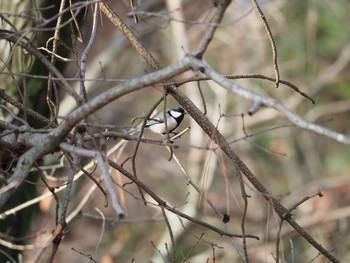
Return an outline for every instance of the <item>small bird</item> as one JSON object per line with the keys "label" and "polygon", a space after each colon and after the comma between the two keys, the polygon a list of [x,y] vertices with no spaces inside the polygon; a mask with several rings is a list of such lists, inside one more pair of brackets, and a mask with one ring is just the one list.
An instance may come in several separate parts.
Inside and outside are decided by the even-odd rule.
{"label": "small bird", "polygon": [[[175,107],[167,110],[165,114],[166,119],[167,123],[168,132],[170,133],[176,129],[181,123],[183,120],[186,113],[182,107],[178,106]],[[163,112],[158,115],[152,118],[146,123],[145,128],[150,130],[155,133],[163,135],[167,134],[166,126],[165,123],[164,118],[164,114]],[[139,128],[132,129],[129,133],[130,134],[137,132],[141,130],[140,126]]]}

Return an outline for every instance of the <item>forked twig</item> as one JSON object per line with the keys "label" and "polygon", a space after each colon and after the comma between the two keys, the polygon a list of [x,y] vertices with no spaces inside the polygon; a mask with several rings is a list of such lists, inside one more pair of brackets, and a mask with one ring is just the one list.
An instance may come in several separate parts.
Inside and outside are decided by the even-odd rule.
{"label": "forked twig", "polygon": [[65,151],[87,157],[94,158],[97,162],[103,176],[108,192],[109,193],[111,197],[112,205],[119,218],[123,218],[125,214],[123,209],[120,205],[115,191],[113,188],[113,183],[110,175],[106,166],[104,158],[101,153],[92,150],[88,150],[76,147],[66,143],[60,143],[60,148],[64,151]]}

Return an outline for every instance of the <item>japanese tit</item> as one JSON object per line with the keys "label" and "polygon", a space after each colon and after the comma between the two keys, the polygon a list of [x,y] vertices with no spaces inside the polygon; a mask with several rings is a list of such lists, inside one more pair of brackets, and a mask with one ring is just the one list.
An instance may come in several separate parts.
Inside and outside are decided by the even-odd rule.
{"label": "japanese tit", "polygon": [[[170,133],[176,129],[181,123],[184,118],[184,116],[186,113],[182,107],[178,106],[175,107],[167,110],[165,114],[166,119],[167,123],[168,132]],[[166,127],[164,119],[164,114],[163,112],[158,115],[152,118],[146,123],[145,128],[151,130],[152,132],[164,135],[167,133]],[[130,131],[129,130],[129,134],[140,131],[142,129],[140,128],[136,128]]]}

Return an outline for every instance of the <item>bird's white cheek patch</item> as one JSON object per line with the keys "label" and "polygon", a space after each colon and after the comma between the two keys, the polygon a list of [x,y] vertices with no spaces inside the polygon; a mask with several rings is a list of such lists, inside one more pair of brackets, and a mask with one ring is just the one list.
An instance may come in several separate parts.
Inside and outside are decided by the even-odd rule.
{"label": "bird's white cheek patch", "polygon": [[170,114],[175,118],[177,118],[182,115],[182,113],[175,111],[170,111]]}

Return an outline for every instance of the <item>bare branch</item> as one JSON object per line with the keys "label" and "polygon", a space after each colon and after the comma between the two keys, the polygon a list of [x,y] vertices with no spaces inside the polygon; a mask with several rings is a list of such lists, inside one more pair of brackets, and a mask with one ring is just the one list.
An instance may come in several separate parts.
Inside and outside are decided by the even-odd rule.
{"label": "bare branch", "polygon": [[81,76],[80,87],[80,95],[82,99],[86,102],[87,100],[87,96],[85,87],[84,82],[86,70],[86,64],[88,56],[93,44],[96,37],[97,32],[98,12],[98,3],[95,3],[94,7],[93,18],[93,24],[91,32],[91,35],[88,43],[82,54],[80,61],[80,72]]}
{"label": "bare branch", "polygon": [[59,79],[67,93],[73,97],[78,105],[80,104],[80,99],[78,95],[72,88],[69,83],[68,83],[64,77],[61,72],[59,72],[55,66],[43,55],[35,48],[33,47],[28,43],[23,41],[20,36],[19,37],[17,33],[3,30],[0,30],[0,39],[5,39],[15,44],[24,49],[34,56],[44,64],[51,73]]}
{"label": "bare branch", "polygon": [[[231,148],[227,141],[209,120],[202,113],[180,90],[174,87],[168,87],[168,91],[179,103],[196,121],[206,133],[221,149],[230,159],[235,166],[236,164],[245,176],[262,195],[268,202],[271,202],[276,212],[281,218],[289,211],[275,199],[266,188],[250,170],[241,160]],[[194,58],[196,62],[195,64],[203,69],[204,73],[208,75],[225,87],[232,87],[236,92],[249,98],[250,98],[252,94],[254,99],[255,94],[247,90],[242,90],[228,80],[223,77],[223,82],[217,80],[221,79],[220,75],[211,70],[208,70],[207,66],[202,62]],[[289,216],[286,220],[291,226],[313,246],[325,256],[329,259],[335,262],[339,262],[335,257],[317,242],[301,227]],[[209,73],[206,71],[212,71]]]}
{"label": "bare branch", "polygon": [[120,206],[118,198],[114,189],[113,188],[113,183],[110,175],[107,168],[103,157],[102,154],[96,151],[88,150],[76,147],[66,143],[60,143],[60,147],[63,151],[67,151],[71,153],[96,159],[97,162],[103,176],[108,192],[109,193],[111,197],[112,205],[119,218],[123,218],[125,214],[123,208]]}
{"label": "bare branch", "polygon": [[270,29],[269,25],[265,16],[258,3],[257,4],[257,0],[252,0],[255,8],[261,19],[263,23],[265,29],[267,33],[271,44],[273,55],[273,62],[275,73],[276,82],[275,83],[275,87],[278,88],[279,86],[279,82],[280,78],[278,66],[277,55],[277,50],[274,38]]}
{"label": "bare branch", "polygon": [[151,68],[153,70],[161,69],[160,68],[160,66],[156,60],[137,38],[134,34],[129,28],[120,18],[116,13],[112,11],[112,10],[107,3],[101,2],[99,5],[100,8],[110,20],[125,36],[129,41],[130,43],[135,49],[144,59]]}
{"label": "bare branch", "polygon": [[261,95],[259,95],[249,90],[242,87],[236,83],[233,82],[216,72],[203,62],[193,57],[191,62],[194,68],[200,68],[203,73],[223,87],[228,90],[235,93],[241,97],[250,100],[254,102],[259,102],[278,111],[286,117],[290,121],[296,125],[301,128],[324,136],[344,144],[350,145],[350,138],[343,134],[338,133],[326,128],[313,123],[309,122],[305,120],[296,113],[292,111],[287,108],[278,100]]}
{"label": "bare branch", "polygon": [[[243,237],[242,235],[229,233],[225,231],[220,230],[220,229],[200,220],[187,215],[170,206],[150,189],[138,179],[122,167],[110,160],[108,162],[109,165],[120,172],[136,184],[152,197],[158,204],[160,207],[164,207],[166,210],[170,211],[179,216],[195,223],[211,230],[223,236],[225,236],[241,238]],[[258,240],[259,238],[257,236],[251,235],[247,235],[244,237],[249,238],[253,238]]]}
{"label": "bare branch", "polygon": [[218,2],[217,6],[217,10],[214,17],[212,19],[211,24],[209,27],[208,31],[206,31],[206,33],[202,38],[197,48],[193,53],[193,57],[194,56],[200,59],[203,57],[204,53],[207,49],[214,36],[214,34],[223,18],[225,12],[227,8],[230,4],[232,0],[223,0],[219,1],[216,2]]}

